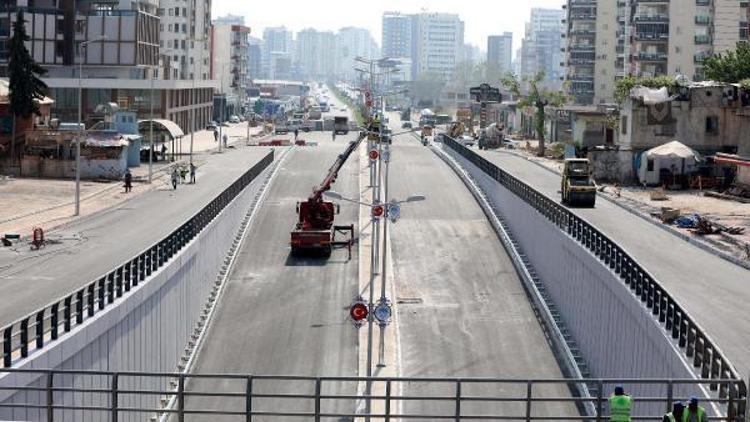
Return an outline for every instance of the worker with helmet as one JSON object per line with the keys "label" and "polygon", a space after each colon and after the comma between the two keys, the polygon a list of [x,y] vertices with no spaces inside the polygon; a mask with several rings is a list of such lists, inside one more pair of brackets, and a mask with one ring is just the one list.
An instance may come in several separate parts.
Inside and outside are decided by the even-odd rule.
{"label": "worker with helmet", "polygon": [[687,407],[683,413],[682,418],[682,422],[707,422],[707,418],[705,409],[699,405],[697,397],[691,397],[688,403]]}
{"label": "worker with helmet", "polygon": [[632,400],[631,396],[625,394],[623,387],[618,385],[614,390],[614,394],[609,398],[610,416],[610,422],[631,422],[631,418]]}
{"label": "worker with helmet", "polygon": [[672,410],[664,415],[662,422],[682,422],[685,408],[684,403],[680,402],[675,402],[673,405]]}

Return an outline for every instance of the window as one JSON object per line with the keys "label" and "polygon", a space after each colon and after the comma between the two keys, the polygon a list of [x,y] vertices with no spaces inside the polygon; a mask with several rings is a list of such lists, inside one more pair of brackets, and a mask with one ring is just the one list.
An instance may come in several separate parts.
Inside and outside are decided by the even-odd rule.
{"label": "window", "polygon": [[180,9],[179,7],[175,7],[174,10],[174,16],[178,16],[179,18],[180,14]]}
{"label": "window", "polygon": [[179,47],[179,40],[174,40],[173,48],[178,49]]}
{"label": "window", "polygon": [[709,116],[705,118],[707,119],[705,124],[706,128],[706,132],[707,134],[718,135],[719,133],[719,123],[718,116]]}
{"label": "window", "polygon": [[168,31],[171,32],[172,32],[172,28],[173,28],[172,24],[168,24]]}
{"label": "window", "polygon": [[187,31],[187,25],[183,23],[182,26],[182,33],[186,33]]}
{"label": "window", "polygon": [[174,10],[170,8],[169,11],[169,16],[174,16]]}
{"label": "window", "polygon": [[620,123],[621,130],[621,134],[623,135],[627,135],[628,116],[622,116],[621,119],[621,125]]}
{"label": "window", "polygon": [[184,6],[182,9],[182,16],[187,17],[187,10]]}
{"label": "window", "polygon": [[160,31],[164,31],[164,24],[160,24]]}
{"label": "window", "polygon": [[654,171],[654,159],[652,158],[647,158],[647,171],[651,172]]}
{"label": "window", "polygon": [[164,9],[162,8],[158,8],[157,11],[157,16],[163,16],[164,14]]}

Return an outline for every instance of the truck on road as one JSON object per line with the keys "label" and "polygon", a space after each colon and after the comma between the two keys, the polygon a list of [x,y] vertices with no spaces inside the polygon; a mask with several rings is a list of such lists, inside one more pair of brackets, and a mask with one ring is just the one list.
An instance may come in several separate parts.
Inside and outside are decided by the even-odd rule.
{"label": "truck on road", "polygon": [[336,116],[334,119],[334,129],[333,129],[335,134],[341,134],[345,135],[349,133],[349,128],[348,117],[340,116]]}

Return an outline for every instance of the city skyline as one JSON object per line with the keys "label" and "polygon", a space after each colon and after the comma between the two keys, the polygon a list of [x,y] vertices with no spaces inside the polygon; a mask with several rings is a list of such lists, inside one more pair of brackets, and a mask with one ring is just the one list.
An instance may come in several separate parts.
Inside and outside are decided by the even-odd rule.
{"label": "city skyline", "polygon": [[[265,5],[261,11],[250,4],[240,4],[232,3],[227,0],[218,0],[213,3],[212,16],[222,16],[230,13],[243,15],[254,36],[261,37],[264,28],[284,25],[295,33],[307,28],[313,28],[320,31],[337,31],[344,26],[353,26],[368,29],[380,45],[382,32],[382,13],[389,11],[396,11],[404,13],[417,13],[423,11],[446,13],[457,13],[465,23],[465,42],[486,50],[487,37],[508,31],[513,33],[513,51],[519,48],[531,10],[536,7],[561,9],[564,0],[532,0],[520,5],[511,5],[500,10],[487,10],[486,3],[475,0],[468,1],[471,7],[459,6],[446,0],[437,0],[413,2],[407,6],[397,0],[385,0],[375,4],[362,4],[357,6],[356,12],[346,16],[346,21],[339,18],[346,12],[338,11],[332,14],[329,9],[321,8],[320,3],[297,2],[281,2]],[[285,12],[290,10],[290,3],[293,3],[294,17]],[[333,15],[338,19],[330,19]]]}

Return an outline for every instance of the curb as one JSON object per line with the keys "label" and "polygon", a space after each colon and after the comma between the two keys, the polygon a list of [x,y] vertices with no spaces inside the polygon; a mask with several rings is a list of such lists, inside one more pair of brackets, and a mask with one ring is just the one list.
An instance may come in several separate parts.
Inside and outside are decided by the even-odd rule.
{"label": "curb", "polygon": [[[741,267],[750,270],[750,262],[742,260],[726,252],[720,250],[705,242],[688,235],[668,225],[660,223],[652,218],[649,214],[628,206],[608,196],[597,192],[597,196],[644,220],[650,224],[659,228],[709,253]],[[553,174],[560,175],[560,173],[551,169],[536,161],[528,159],[525,155],[508,151],[503,151],[517,157],[527,159],[525,160],[544,169]]]}

